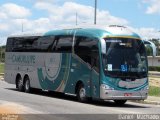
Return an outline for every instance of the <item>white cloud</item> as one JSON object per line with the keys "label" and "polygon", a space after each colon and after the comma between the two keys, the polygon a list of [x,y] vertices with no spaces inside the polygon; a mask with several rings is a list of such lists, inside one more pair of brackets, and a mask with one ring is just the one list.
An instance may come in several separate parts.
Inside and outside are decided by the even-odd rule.
{"label": "white cloud", "polygon": [[43,32],[49,29],[51,29],[52,25],[51,27],[51,23],[49,19],[47,18],[40,18],[35,20],[21,19],[14,19],[10,21],[10,25],[11,23],[13,27],[10,27],[11,30],[15,32],[21,32],[22,30],[22,24],[23,26],[23,31],[26,32]]}
{"label": "white cloud", "polygon": [[24,32],[32,31],[43,32],[41,31],[46,31],[51,25],[50,26],[51,21],[47,18],[39,17],[41,18],[33,19],[29,19],[28,17],[32,15],[31,10],[22,6],[17,5],[13,3],[5,3],[7,4],[0,5],[0,37],[1,37],[0,41],[2,41],[2,39],[5,39],[5,42],[8,35],[15,33],[18,33],[22,31],[22,23],[23,25]]}
{"label": "white cloud", "polygon": [[9,28],[8,24],[2,23],[0,23],[0,31],[7,31]]}
{"label": "white cloud", "polygon": [[98,24],[104,25],[113,24],[124,25],[128,25],[129,23],[126,19],[120,18],[113,16],[107,11],[98,11],[97,20]]}
{"label": "white cloud", "polygon": [[[84,5],[78,4],[74,2],[66,2],[62,5],[46,3],[41,2],[37,2],[35,5],[35,8],[42,10],[44,10],[48,11],[50,20],[57,24],[61,24],[66,23],[66,24],[71,23],[69,24],[75,25],[76,15],[77,12],[78,16],[78,24],[86,23],[87,24],[93,24],[94,13],[94,9],[93,7]],[[122,18],[119,18],[111,15],[108,11],[98,10],[97,13],[97,24],[101,24],[105,25],[110,24],[120,24],[127,25],[128,23],[128,21]]]}
{"label": "white cloud", "polygon": [[0,11],[0,20],[3,19],[7,19],[7,15],[4,13]]}
{"label": "white cloud", "polygon": [[[58,1],[60,0],[48,0],[44,2],[44,1],[40,0],[36,0],[34,1],[33,2],[32,11],[30,9],[12,3],[8,3],[0,6],[0,23],[4,23],[0,25],[0,34],[2,34],[6,36],[2,38],[6,38],[9,35],[13,33],[21,32],[22,28],[22,23],[24,32],[33,31],[38,32],[42,32],[47,31],[53,29],[65,27],[69,26],[70,27],[75,26],[76,22],[76,11],[78,15],[78,25],[92,25],[94,21],[94,9],[93,7],[80,4],[73,2],[64,2],[63,4],[59,4]],[[97,10],[97,24],[100,25],[116,24],[125,25],[129,26],[129,21],[126,20],[126,19],[114,16],[108,11],[101,10]],[[159,36],[154,34],[156,30],[149,28],[142,28],[140,29],[135,29],[136,32],[140,34],[143,38],[147,37],[148,38],[153,37],[157,37]],[[31,18],[33,17],[30,15],[37,16],[33,14],[35,14],[38,11],[39,13],[43,12],[44,13],[45,11],[45,17],[43,16]],[[36,8],[36,12],[34,10],[35,10]]]}
{"label": "white cloud", "polygon": [[13,3],[7,3],[5,4],[1,6],[0,5],[0,10],[1,12],[9,17],[14,18],[24,18],[30,16],[31,14],[30,10],[24,7],[17,5]]}
{"label": "white cloud", "polygon": [[7,37],[1,37],[0,35],[0,46],[2,46],[6,44],[6,41]]}
{"label": "white cloud", "polygon": [[160,32],[156,29],[152,28],[132,28],[135,32],[139,34],[143,39],[147,39],[158,38],[159,40],[160,36]]}
{"label": "white cloud", "polygon": [[143,4],[144,3],[150,4],[149,5],[146,11],[147,14],[153,14],[160,13],[160,0],[143,0]]}
{"label": "white cloud", "polygon": [[47,3],[45,2],[52,3],[56,1],[57,0],[32,0],[30,1],[40,2],[44,2]]}
{"label": "white cloud", "polygon": [[[33,1],[29,1],[33,3],[33,6],[31,6],[32,10],[23,6],[18,5],[13,3],[8,3],[1,5],[0,6],[0,34],[6,37],[2,37],[5,38],[11,34],[16,33],[18,33],[22,31],[22,24],[23,26],[23,31],[26,32],[30,31],[41,32],[47,31],[53,29],[65,27],[69,26],[70,27],[75,26],[76,18],[76,11],[78,15],[78,25],[89,25],[93,24],[94,13],[94,9],[93,7],[80,4],[73,2],[69,2],[66,0],[47,0],[47,2],[42,0],[35,0]],[[97,24],[103,25],[112,24],[121,24],[128,25],[128,21],[122,18],[120,18],[113,16],[107,11],[102,10],[98,10],[97,13]],[[45,18],[44,16],[36,17],[31,17],[33,16],[37,16],[36,13],[40,15],[41,12],[45,13]],[[66,1],[62,3],[62,1]],[[72,1],[74,0],[68,0]]]}

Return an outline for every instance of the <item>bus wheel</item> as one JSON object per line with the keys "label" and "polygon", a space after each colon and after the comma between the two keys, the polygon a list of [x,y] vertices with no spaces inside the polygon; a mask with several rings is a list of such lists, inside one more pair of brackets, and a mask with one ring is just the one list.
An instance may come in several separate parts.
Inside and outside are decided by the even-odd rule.
{"label": "bus wheel", "polygon": [[24,91],[27,93],[31,92],[30,81],[28,77],[25,78],[24,87]]}
{"label": "bus wheel", "polygon": [[78,101],[83,102],[87,102],[87,99],[86,92],[85,88],[83,84],[80,84],[78,87],[77,93]]}
{"label": "bus wheel", "polygon": [[115,100],[113,101],[117,104],[115,105],[123,105],[128,101],[126,100]]}
{"label": "bus wheel", "polygon": [[23,82],[21,77],[18,77],[17,82],[17,87],[19,91],[23,92],[24,91],[24,87]]}

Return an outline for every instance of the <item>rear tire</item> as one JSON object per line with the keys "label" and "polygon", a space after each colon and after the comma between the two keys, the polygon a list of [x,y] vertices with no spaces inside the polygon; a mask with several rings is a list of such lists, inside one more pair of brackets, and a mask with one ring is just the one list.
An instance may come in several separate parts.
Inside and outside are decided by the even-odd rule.
{"label": "rear tire", "polygon": [[88,100],[87,96],[86,95],[86,90],[83,84],[81,84],[78,86],[77,95],[78,101],[83,102],[87,102]]}
{"label": "rear tire", "polygon": [[128,100],[114,100],[114,101],[116,105],[120,105],[120,106],[125,104],[127,101]]}
{"label": "rear tire", "polygon": [[24,87],[24,91],[27,93],[31,92],[30,81],[28,77],[25,78]]}
{"label": "rear tire", "polygon": [[21,76],[17,78],[17,85],[18,91],[23,92],[24,90],[23,80],[22,80]]}

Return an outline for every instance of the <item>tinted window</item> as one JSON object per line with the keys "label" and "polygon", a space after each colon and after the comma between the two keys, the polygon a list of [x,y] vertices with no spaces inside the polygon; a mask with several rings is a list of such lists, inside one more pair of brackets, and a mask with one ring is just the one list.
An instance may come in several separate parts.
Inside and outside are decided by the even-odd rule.
{"label": "tinted window", "polygon": [[84,61],[89,64],[93,67],[95,67],[98,71],[99,67],[99,60],[98,45],[98,40],[97,40],[94,38],[78,37],[77,37],[75,42],[74,51],[75,49],[75,54],[76,54]]}
{"label": "tinted window", "polygon": [[37,41],[39,37],[33,37],[35,36],[31,37],[18,37],[8,38],[7,43],[7,47],[6,51],[9,52],[22,52],[26,51],[26,52],[31,50],[35,41]]}
{"label": "tinted window", "polygon": [[8,38],[7,41],[6,52],[11,52],[13,47],[12,45],[13,43],[13,39],[12,38]]}
{"label": "tinted window", "polygon": [[73,37],[71,36],[57,36],[55,39],[55,41],[53,45],[53,50],[52,48],[53,52],[67,52],[71,53],[72,51]]}
{"label": "tinted window", "polygon": [[7,41],[7,47],[6,51],[9,52],[9,51],[12,52],[67,52],[71,53],[72,51],[73,37],[71,36],[46,36],[42,37],[17,37],[9,38]]}
{"label": "tinted window", "polygon": [[32,51],[43,52],[51,52],[52,47],[55,41],[54,37],[55,38],[54,36],[43,36],[45,37],[41,37],[36,41],[34,41],[32,49]]}
{"label": "tinted window", "polygon": [[109,75],[113,77],[117,77],[126,78],[126,77],[135,79],[136,78],[143,78],[147,76],[148,67],[147,63],[147,59],[144,45],[142,41],[137,39],[129,38],[107,38],[106,41],[106,54],[104,57],[104,61],[105,71],[106,75]]}

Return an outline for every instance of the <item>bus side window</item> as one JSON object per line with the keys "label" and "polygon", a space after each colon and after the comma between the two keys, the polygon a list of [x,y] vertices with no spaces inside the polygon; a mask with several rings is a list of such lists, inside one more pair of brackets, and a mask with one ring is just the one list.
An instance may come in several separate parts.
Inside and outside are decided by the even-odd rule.
{"label": "bus side window", "polygon": [[72,52],[72,47],[73,37],[71,36],[59,36],[58,38],[58,36],[55,38],[56,42],[55,40],[56,44],[53,45],[53,49],[55,52],[59,52],[70,53]]}
{"label": "bus side window", "polygon": [[9,38],[7,39],[6,52],[12,52],[13,46],[13,38]]}
{"label": "bus side window", "polygon": [[87,63],[91,66],[93,65],[91,65],[92,61],[92,52],[96,52],[94,51],[97,45],[97,41],[94,39],[85,37],[77,36],[76,39],[74,48],[75,52],[75,54],[79,56],[83,61]]}
{"label": "bus side window", "polygon": [[25,45],[24,47],[23,42],[27,39],[20,37],[22,38],[17,38],[19,37],[15,38],[17,37],[13,38],[13,42],[14,40],[12,47],[12,52],[23,52],[25,48]]}
{"label": "bus side window", "polygon": [[35,51],[44,52],[51,52],[52,46],[53,45],[55,40],[54,37],[55,36],[43,36],[45,37],[41,37],[37,40],[39,41],[35,41],[34,46],[35,49],[38,49]]}
{"label": "bus side window", "polygon": [[25,43],[24,51],[31,52],[35,52],[34,48],[34,44],[36,40],[37,42],[39,37],[28,37],[30,38],[26,38],[24,44],[23,42],[23,46]]}
{"label": "bus side window", "polygon": [[37,36],[33,36],[29,37],[14,37],[12,38],[14,42],[12,42],[12,52],[24,52],[22,51],[28,52],[32,52],[33,50],[33,46],[34,42],[38,40],[39,37]]}
{"label": "bus side window", "polygon": [[90,40],[85,37],[77,36],[76,39],[74,48],[75,52],[76,55],[80,57],[83,61],[87,63],[91,66],[91,54],[89,46]]}

